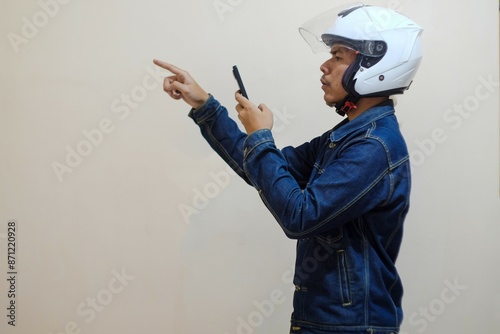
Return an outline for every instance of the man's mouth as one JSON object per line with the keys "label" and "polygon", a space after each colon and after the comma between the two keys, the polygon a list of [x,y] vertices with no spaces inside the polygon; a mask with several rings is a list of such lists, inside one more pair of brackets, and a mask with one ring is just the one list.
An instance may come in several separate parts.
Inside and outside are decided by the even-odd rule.
{"label": "man's mouth", "polygon": [[328,81],[327,81],[323,78],[321,78],[320,81],[321,82],[323,86],[328,86],[330,85]]}

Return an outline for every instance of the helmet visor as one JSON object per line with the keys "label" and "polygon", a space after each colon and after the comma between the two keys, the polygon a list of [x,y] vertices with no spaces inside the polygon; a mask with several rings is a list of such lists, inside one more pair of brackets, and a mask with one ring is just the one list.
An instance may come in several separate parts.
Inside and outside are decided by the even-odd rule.
{"label": "helmet visor", "polygon": [[[309,45],[314,53],[329,52],[331,48],[334,44],[340,44],[351,49],[355,50],[364,55],[374,57],[381,57],[387,52],[387,45],[374,27],[379,25],[381,19],[372,17],[366,10],[367,6],[360,3],[356,3],[347,6],[345,5],[333,8],[315,17],[302,25],[299,29],[300,34]],[[336,20],[347,16],[355,10],[363,11],[365,15],[357,15],[364,18],[363,30],[354,21],[353,25],[337,27],[337,29],[333,29],[337,33],[333,33],[332,27],[336,26]],[[350,36],[355,38],[347,38],[346,35]],[[366,24],[366,20],[368,20],[370,24]]]}
{"label": "helmet visor", "polygon": [[339,7],[332,9],[313,18],[305,23],[299,27],[299,32],[315,54],[323,52],[329,52],[330,48],[323,41],[321,36],[333,23],[338,14],[342,9]]}

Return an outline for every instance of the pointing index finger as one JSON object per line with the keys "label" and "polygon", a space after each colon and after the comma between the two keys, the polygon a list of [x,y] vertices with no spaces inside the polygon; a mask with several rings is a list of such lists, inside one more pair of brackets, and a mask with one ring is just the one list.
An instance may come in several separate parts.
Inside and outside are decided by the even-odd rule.
{"label": "pointing index finger", "polygon": [[154,59],[153,61],[156,65],[169,71],[177,75],[182,75],[183,73],[183,71],[175,66],[171,64],[160,60]]}

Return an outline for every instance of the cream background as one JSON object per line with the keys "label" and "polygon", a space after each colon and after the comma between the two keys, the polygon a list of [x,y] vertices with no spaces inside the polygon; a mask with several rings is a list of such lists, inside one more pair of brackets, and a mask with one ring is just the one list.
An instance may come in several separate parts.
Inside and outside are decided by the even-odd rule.
{"label": "cream background", "polygon": [[[296,28],[315,15],[345,2],[328,0],[252,1],[237,0],[149,1],[112,0],[104,2],[72,0],[52,8],[53,17],[41,14],[41,2],[0,1],[0,116],[0,333],[173,333],[180,334],[287,333],[291,308],[292,288],[289,281],[294,258],[294,242],[286,238],[258,198],[256,192],[234,176],[228,176],[225,166],[203,141],[183,102],[171,101],[154,78],[152,58],[164,59],[189,70],[197,80],[229,108],[233,116],[233,93],[237,89],[230,67],[237,62],[252,101],[266,103],[278,114],[275,127],[278,145],[297,145],[335,125],[341,119],[322,103],[318,68],[327,55],[312,55]],[[498,33],[497,2],[492,0],[472,1],[389,0],[366,2],[396,8],[424,26],[423,42],[425,57],[409,93],[398,98],[397,113],[414,160],[412,207],[406,223],[405,238],[398,264],[405,286],[405,333],[496,333],[500,330],[499,257],[500,216],[499,189],[499,106],[498,85],[490,93],[479,78],[498,82]],[[6,236],[8,220],[18,221],[18,287],[16,328],[7,325]],[[77,149],[78,145],[89,154],[59,180],[53,168],[54,163],[66,164],[67,147]],[[14,50],[8,33],[22,34],[23,25],[35,17],[41,27]],[[467,101],[480,103],[465,117],[446,111]],[[100,128],[109,132],[95,138],[96,145],[85,146],[85,132]],[[438,142],[424,153],[421,145],[434,135]],[[189,206],[198,211],[186,219],[179,209]],[[263,300],[273,300],[272,310],[258,311]],[[477,86],[488,98],[473,100]],[[453,292],[447,284],[457,282],[464,289]],[[118,272],[126,275],[124,283],[115,278]],[[198,191],[213,198],[200,200]],[[242,321],[256,325],[243,328]],[[121,101],[131,95],[129,105]]]}

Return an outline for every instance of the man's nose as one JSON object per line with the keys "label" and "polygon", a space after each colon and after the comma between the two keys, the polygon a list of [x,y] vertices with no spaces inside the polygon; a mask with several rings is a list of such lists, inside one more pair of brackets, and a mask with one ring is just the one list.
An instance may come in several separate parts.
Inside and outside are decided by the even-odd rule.
{"label": "man's nose", "polygon": [[328,61],[324,63],[320,66],[320,71],[324,74],[328,74],[330,70],[329,69],[328,65]]}

